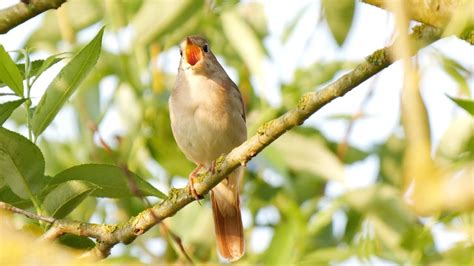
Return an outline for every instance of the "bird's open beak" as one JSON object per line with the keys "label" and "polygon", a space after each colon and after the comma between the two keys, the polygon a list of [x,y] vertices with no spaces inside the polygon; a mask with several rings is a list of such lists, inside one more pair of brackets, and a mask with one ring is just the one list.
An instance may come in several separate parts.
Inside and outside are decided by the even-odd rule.
{"label": "bird's open beak", "polygon": [[190,38],[187,38],[186,43],[185,54],[186,62],[192,66],[193,66],[202,59],[202,53],[201,48],[193,43],[192,42]]}

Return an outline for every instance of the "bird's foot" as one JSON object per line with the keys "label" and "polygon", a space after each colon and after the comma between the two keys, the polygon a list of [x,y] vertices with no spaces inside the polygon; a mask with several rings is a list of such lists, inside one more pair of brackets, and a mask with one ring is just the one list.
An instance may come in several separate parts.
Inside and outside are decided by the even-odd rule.
{"label": "bird's foot", "polygon": [[209,167],[210,168],[208,168],[206,173],[210,173],[211,175],[215,174],[216,160],[212,161]]}
{"label": "bird's foot", "polygon": [[197,202],[201,205],[200,201],[199,200],[204,198],[202,196],[198,194],[194,187],[194,183],[199,171],[203,166],[201,164],[197,166],[189,176],[189,187],[190,193]]}

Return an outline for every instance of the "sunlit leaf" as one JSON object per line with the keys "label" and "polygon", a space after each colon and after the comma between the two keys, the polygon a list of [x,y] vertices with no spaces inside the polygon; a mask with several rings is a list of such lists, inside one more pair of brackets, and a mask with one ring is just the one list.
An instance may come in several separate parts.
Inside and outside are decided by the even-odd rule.
{"label": "sunlit leaf", "polygon": [[342,0],[338,1],[324,0],[322,2],[324,11],[328,25],[334,38],[339,46],[342,46],[351,28],[355,10],[355,0]]}
{"label": "sunlit leaf", "polygon": [[[209,245],[214,245],[214,239],[209,237],[209,236],[214,234],[214,230],[212,218],[212,212],[210,208],[203,209],[198,205],[191,205],[179,212],[175,215],[169,220],[170,228],[171,230],[182,237],[183,241],[194,244],[205,243]],[[192,224],[188,224],[190,220],[196,221]]]}
{"label": "sunlit leaf", "polygon": [[57,218],[63,218],[73,210],[93,191],[98,187],[88,182],[75,180],[71,180],[60,184],[50,191],[48,195],[45,198],[42,203],[43,209],[51,216]]}
{"label": "sunlit leaf", "polygon": [[19,96],[23,98],[23,84],[21,74],[19,70],[16,65],[8,54],[0,43],[0,82],[4,82],[9,88]]}
{"label": "sunlit leaf", "polygon": [[474,159],[474,121],[471,117],[463,116],[455,119],[450,123],[440,140],[435,155],[435,159],[447,165],[451,163],[460,161],[469,162]]}
{"label": "sunlit leaf", "polygon": [[35,65],[33,64],[31,72],[32,73],[31,76],[38,76],[55,64],[65,58],[65,55],[63,54],[58,54],[50,56],[44,60],[40,60],[41,64],[38,68],[35,68]]}
{"label": "sunlit leaf", "polygon": [[330,206],[327,207],[320,211],[309,221],[308,226],[308,232],[312,234],[316,234],[317,233],[325,226],[329,224],[332,220],[334,214],[340,207],[341,203],[338,201],[333,201]]}
{"label": "sunlit leaf", "polygon": [[21,198],[14,193],[13,192],[9,186],[4,186],[0,188],[0,201],[8,203],[16,207],[21,208],[25,208],[25,209],[32,206],[32,202],[30,200],[24,199]]}
{"label": "sunlit leaf", "polygon": [[15,194],[24,199],[30,199],[39,192],[44,186],[44,159],[38,147],[24,137],[16,133],[0,127],[0,173]]}
{"label": "sunlit leaf", "polygon": [[393,136],[388,137],[386,141],[378,147],[377,152],[380,162],[380,168],[379,177],[382,182],[401,188],[403,184],[402,170],[403,160],[403,155],[405,150],[406,144],[404,139],[399,137],[395,135],[391,135]]}
{"label": "sunlit leaf", "polygon": [[[198,9],[203,8],[204,1],[200,0],[196,1],[164,1],[146,0],[137,13],[131,23],[132,26],[135,30],[136,42],[142,45],[146,45],[155,40],[157,40],[166,33],[179,27],[191,17]],[[156,17],[156,11],[159,10],[161,15]]]}
{"label": "sunlit leaf", "polygon": [[253,31],[262,39],[261,45],[263,48],[263,38],[268,35],[267,22],[267,17],[265,13],[265,8],[264,3],[255,1],[249,1],[241,4],[237,6],[237,10],[242,18],[245,20],[248,25],[252,27]]}
{"label": "sunlit leaf", "polygon": [[458,106],[467,112],[472,116],[474,116],[474,102],[473,100],[457,98],[447,95],[448,98],[455,102],[457,106]]}
{"label": "sunlit leaf", "polygon": [[294,16],[285,26],[284,30],[282,34],[282,40],[285,44],[294,31],[300,20],[309,9],[308,10],[309,5],[306,5],[300,9]]}
{"label": "sunlit leaf", "polygon": [[27,100],[25,99],[20,99],[18,100],[7,102],[0,104],[0,126],[7,120],[14,110],[24,102]]}
{"label": "sunlit leaf", "polygon": [[100,55],[102,39],[104,29],[102,28],[90,43],[83,48],[58,74],[49,86],[37,106],[33,115],[32,124],[32,128],[36,136],[40,135],[52,121],[66,101],[92,69],[97,61]]}
{"label": "sunlit leaf", "polygon": [[398,245],[402,239],[403,234],[407,232],[411,226],[415,221],[415,217],[407,206],[403,201],[398,191],[388,186],[375,186],[366,188],[354,190],[347,193],[344,197],[345,201],[359,212],[364,214],[366,216],[370,216],[370,219],[374,226],[378,237],[382,239],[384,243],[392,247]]}
{"label": "sunlit leaf", "polygon": [[469,96],[471,95],[468,82],[467,81],[470,74],[470,71],[468,70],[463,66],[455,60],[446,56],[443,55],[441,56],[443,68],[448,75],[458,83],[460,91],[466,95]]}
{"label": "sunlit leaf", "polygon": [[354,255],[354,251],[350,248],[344,247],[333,247],[327,248],[319,249],[309,253],[304,257],[302,259],[299,263],[307,265],[313,265],[328,264],[338,262],[345,260]]}
{"label": "sunlit leaf", "polygon": [[223,29],[226,37],[229,42],[229,45],[233,46],[245,63],[262,87],[264,86],[263,71],[263,61],[265,57],[265,52],[261,45],[258,37],[254,31],[235,10],[229,10],[221,15]]}
{"label": "sunlit leaf", "polygon": [[286,108],[293,108],[297,103],[302,94],[307,92],[314,91],[316,87],[332,80],[336,75],[340,71],[351,68],[355,65],[355,63],[338,61],[333,61],[329,62],[318,62],[304,68],[296,69],[293,80],[289,83],[283,86],[283,103]]}
{"label": "sunlit leaf", "polygon": [[155,196],[161,198],[166,198],[166,195],[161,192],[137,175],[123,168],[112,165],[90,164],[83,164],[67,169],[56,175],[50,183],[50,185],[58,184],[72,180],[79,180],[88,182],[98,186],[91,194],[91,196],[100,197],[107,197],[114,198],[140,196]]}
{"label": "sunlit leaf", "polygon": [[325,146],[323,140],[313,137],[308,137],[290,132],[289,132],[275,141],[273,145],[275,150],[285,161],[286,165],[296,171],[306,171],[326,179],[342,180],[344,176],[344,168],[342,164],[333,152]]}
{"label": "sunlit leaf", "polygon": [[279,194],[276,200],[276,205],[283,215],[282,222],[277,225],[270,245],[263,257],[263,262],[268,265],[281,264],[290,264],[297,261],[299,255],[298,251],[304,247],[304,243],[297,241],[301,239],[305,223],[302,219],[301,213],[299,208],[293,201],[282,194]]}

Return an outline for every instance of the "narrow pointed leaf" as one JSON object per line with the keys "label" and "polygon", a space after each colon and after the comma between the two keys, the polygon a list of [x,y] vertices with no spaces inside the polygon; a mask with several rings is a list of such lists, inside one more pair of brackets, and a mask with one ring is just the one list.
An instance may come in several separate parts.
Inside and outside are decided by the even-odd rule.
{"label": "narrow pointed leaf", "polygon": [[0,127],[0,173],[13,192],[20,197],[24,199],[30,199],[33,195],[37,195],[44,186],[44,171],[45,165],[43,156],[37,146],[24,137],[16,133]]}
{"label": "narrow pointed leaf", "polygon": [[322,2],[327,23],[332,34],[338,45],[341,46],[343,45],[350,30],[352,23],[355,10],[355,0],[343,0],[337,1],[323,0]]}
{"label": "narrow pointed leaf", "polygon": [[20,99],[18,100],[7,102],[0,104],[0,126],[4,123],[16,108],[26,101],[26,99]]}
{"label": "narrow pointed leaf", "polygon": [[44,210],[51,216],[58,218],[63,218],[78,206],[91,192],[98,187],[88,182],[73,180],[66,182],[62,183],[50,191],[50,192],[45,198],[42,204]]}
{"label": "narrow pointed leaf", "polygon": [[30,200],[19,198],[16,194],[12,192],[11,188],[9,186],[5,186],[0,188],[0,201],[3,202],[8,203],[16,207],[24,209],[28,208],[32,206],[32,202]]}
{"label": "narrow pointed leaf", "polygon": [[447,95],[447,97],[453,101],[457,106],[463,109],[467,112],[472,116],[474,116],[474,102],[473,100],[457,98]]}
{"label": "narrow pointed leaf", "polygon": [[[52,55],[44,60],[35,60],[31,62],[31,66],[30,77],[33,77],[38,76],[44,72],[46,70],[63,59],[67,57],[63,53],[61,54]],[[21,74],[23,80],[26,78],[25,73],[25,65],[22,63],[16,64],[16,65]],[[3,82],[1,78],[0,79],[0,87],[6,86],[7,85]]]}
{"label": "narrow pointed leaf", "polygon": [[23,89],[22,76],[19,70],[14,62],[5,50],[3,46],[0,43],[0,80],[4,82],[11,90],[15,92],[18,96],[23,97]]}
{"label": "narrow pointed leaf", "polygon": [[250,70],[253,75],[255,75],[257,83],[263,88],[265,81],[263,77],[264,70],[263,65],[265,57],[265,51],[256,33],[252,28],[235,10],[234,10],[224,12],[221,16],[223,30],[230,45],[232,45]]}
{"label": "narrow pointed leaf", "polygon": [[36,136],[40,135],[52,121],[61,108],[79,85],[92,69],[96,63],[100,55],[102,39],[104,29],[102,28],[90,43],[83,48],[58,74],[49,86],[37,106],[33,115],[32,124],[32,128]]}
{"label": "narrow pointed leaf", "polygon": [[166,195],[155,188],[136,174],[119,167],[113,165],[97,164],[85,164],[72,167],[56,175],[50,183],[50,185],[57,184],[71,180],[80,180],[89,182],[99,187],[90,194],[96,197],[107,197],[114,198],[140,196],[155,196],[161,198],[166,198]]}

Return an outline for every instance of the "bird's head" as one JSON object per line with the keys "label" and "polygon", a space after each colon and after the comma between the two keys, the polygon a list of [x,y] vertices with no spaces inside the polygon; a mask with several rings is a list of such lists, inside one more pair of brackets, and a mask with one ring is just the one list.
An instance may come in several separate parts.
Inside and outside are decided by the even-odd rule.
{"label": "bird's head", "polygon": [[186,70],[191,69],[195,72],[207,72],[206,69],[212,68],[214,62],[217,62],[215,57],[212,53],[208,41],[204,38],[200,36],[188,36],[182,41],[180,45],[181,63],[181,67]]}

